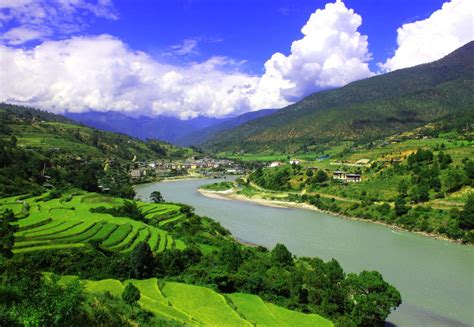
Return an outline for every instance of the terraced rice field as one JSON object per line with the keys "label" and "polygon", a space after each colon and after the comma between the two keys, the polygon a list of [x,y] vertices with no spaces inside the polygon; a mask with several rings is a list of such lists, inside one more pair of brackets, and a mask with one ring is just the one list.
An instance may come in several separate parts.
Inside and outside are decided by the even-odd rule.
{"label": "terraced rice field", "polygon": [[[20,196],[0,199],[0,212],[6,209],[12,209],[19,218],[18,225],[20,230],[15,234],[16,238],[14,252],[22,252],[52,249],[81,247],[92,241],[98,242],[104,247],[111,250],[127,252],[132,251],[141,241],[148,242],[153,252],[160,252],[166,249],[183,249],[187,246],[180,240],[176,240],[166,231],[126,217],[114,217],[108,214],[98,213],[91,213],[89,209],[101,206],[111,207],[120,205],[122,200],[103,196],[92,193],[75,194],[56,199],[47,199],[45,195],[27,198]],[[159,204],[139,203],[140,208],[145,212],[147,218],[171,220],[171,222],[177,222],[185,217],[179,214],[179,206],[171,204]]]}
{"label": "terraced rice field", "polygon": [[166,282],[161,289],[156,278],[142,280],[128,280],[123,283],[117,280],[111,279],[96,281],[85,281],[87,291],[94,293],[107,291],[116,296],[120,296],[127,284],[132,283],[140,290],[141,296],[139,303],[142,307],[160,317],[185,323],[191,326],[230,326],[280,326],[285,327],[294,326],[329,327],[334,325],[330,321],[314,314],[305,314],[283,308],[263,301],[256,295],[237,293],[224,296],[208,288],[173,282]]}

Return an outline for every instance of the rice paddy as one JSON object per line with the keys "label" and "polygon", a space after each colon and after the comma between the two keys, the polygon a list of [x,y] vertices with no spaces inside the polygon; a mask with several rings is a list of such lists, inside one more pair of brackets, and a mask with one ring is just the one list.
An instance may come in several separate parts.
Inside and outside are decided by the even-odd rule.
{"label": "rice paddy", "polygon": [[[100,206],[112,207],[120,205],[122,200],[103,196],[93,193],[81,193],[73,195],[69,195],[54,199],[49,199],[47,194],[34,197],[19,196],[0,199],[0,212],[9,209],[13,210],[19,219],[18,224],[19,229],[15,236],[16,238],[14,252],[26,252],[30,251],[81,247],[91,242],[97,242],[104,248],[114,251],[130,252],[141,242],[147,242],[155,253],[161,252],[167,249],[184,249],[186,246],[184,242],[175,239],[166,231],[136,220],[125,217],[116,217],[103,213],[91,213],[91,209]],[[156,219],[165,224],[179,223],[185,217],[179,213],[179,206],[172,204],[152,204],[139,202],[140,209],[144,212],[147,219]]]}

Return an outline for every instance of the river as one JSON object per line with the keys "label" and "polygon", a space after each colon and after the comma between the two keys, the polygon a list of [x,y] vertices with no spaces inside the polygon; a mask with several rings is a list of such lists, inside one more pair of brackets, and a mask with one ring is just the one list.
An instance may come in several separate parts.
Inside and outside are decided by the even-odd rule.
{"label": "river", "polygon": [[147,201],[152,191],[159,190],[167,201],[186,203],[195,207],[197,214],[211,217],[230,230],[235,237],[241,240],[271,248],[277,243],[284,243],[291,252],[299,256],[309,256],[318,257],[328,260],[334,257],[347,272],[358,272],[365,270],[379,270],[386,280],[398,288],[402,295],[403,304],[389,316],[387,325],[408,326],[474,326],[474,248],[433,239],[407,232],[394,231],[387,227],[370,223],[345,219],[314,211],[268,207],[248,202],[214,199],[203,196],[195,190],[201,185],[219,181],[214,179],[179,181],[141,185],[136,188],[137,195]]}

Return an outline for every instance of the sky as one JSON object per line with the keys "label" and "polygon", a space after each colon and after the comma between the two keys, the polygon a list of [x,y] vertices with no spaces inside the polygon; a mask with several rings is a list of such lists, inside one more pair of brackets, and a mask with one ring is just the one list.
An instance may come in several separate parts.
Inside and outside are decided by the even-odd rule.
{"label": "sky", "polygon": [[298,0],[88,0],[0,0],[0,101],[28,105],[58,113],[114,110],[130,115],[166,115],[186,119],[198,116],[224,117],[267,108],[282,108],[314,92],[342,86],[353,81],[439,59],[468,42],[474,39],[473,15],[474,1],[468,0]]}

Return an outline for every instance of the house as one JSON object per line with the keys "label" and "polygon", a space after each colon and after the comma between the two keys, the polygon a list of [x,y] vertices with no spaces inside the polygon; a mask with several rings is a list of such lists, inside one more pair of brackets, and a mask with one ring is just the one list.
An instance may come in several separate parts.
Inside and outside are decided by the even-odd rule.
{"label": "house", "polygon": [[130,171],[130,174],[132,178],[141,178],[142,176],[146,176],[146,170],[142,169],[134,169]]}
{"label": "house", "polygon": [[349,182],[360,182],[361,180],[361,175],[359,174],[346,174],[346,181]]}
{"label": "house", "polygon": [[283,165],[283,163],[278,161],[274,161],[276,162],[272,162],[269,166],[271,168],[278,167]]}
{"label": "house", "polygon": [[348,182],[361,182],[361,174],[351,173],[347,173],[343,171],[334,171],[333,174],[333,179],[338,180],[342,180]]}
{"label": "house", "polygon": [[291,160],[288,162],[292,165],[298,165],[302,162],[300,160],[294,159],[292,160]]}
{"label": "house", "polygon": [[340,180],[346,180],[346,173],[343,171],[334,171],[333,174],[333,179]]}

